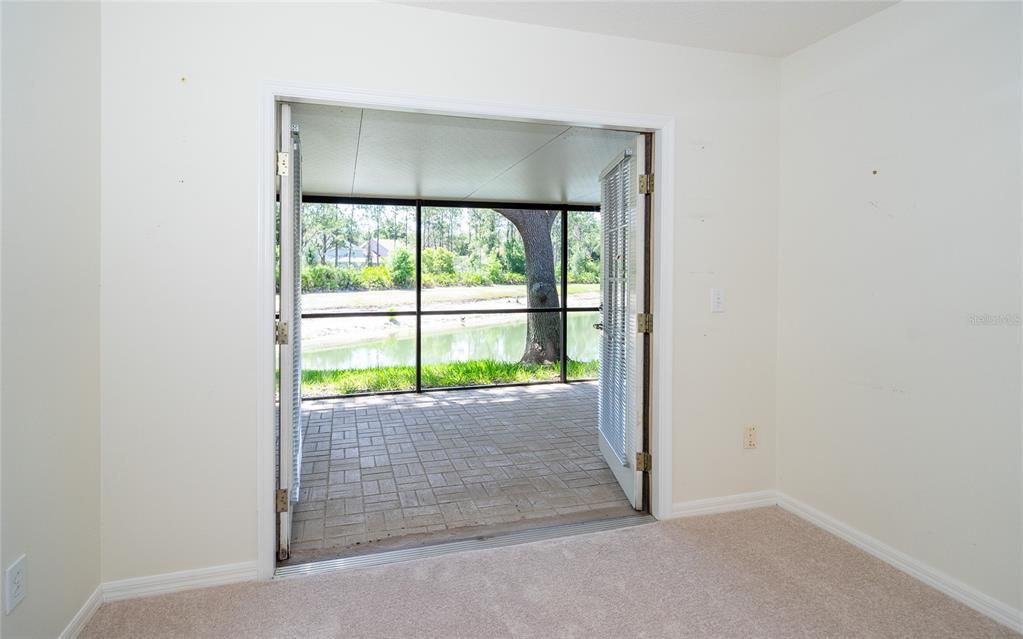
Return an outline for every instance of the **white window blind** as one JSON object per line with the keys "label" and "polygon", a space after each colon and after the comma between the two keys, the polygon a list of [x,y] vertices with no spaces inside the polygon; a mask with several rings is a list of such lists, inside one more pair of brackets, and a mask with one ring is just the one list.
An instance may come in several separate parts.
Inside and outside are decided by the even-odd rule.
{"label": "white window blind", "polygon": [[303,435],[303,427],[301,415],[301,330],[302,323],[301,296],[301,274],[303,254],[302,247],[302,168],[299,132],[295,124],[291,133],[292,147],[291,175],[294,196],[293,243],[291,254],[293,265],[291,272],[293,277],[292,288],[294,295],[290,325],[289,340],[290,344],[292,385],[290,389],[292,398],[291,404],[292,426],[292,481],[289,497],[292,502],[298,502],[300,487]]}
{"label": "white window blind", "polygon": [[629,452],[632,448],[630,421],[635,412],[636,385],[634,343],[633,337],[636,333],[635,293],[632,289],[635,278],[635,260],[632,254],[634,242],[632,236],[636,220],[636,199],[632,187],[635,162],[633,154],[624,154],[620,161],[610,167],[602,176],[603,261],[602,320],[603,327],[598,408],[598,428],[612,452],[622,464],[628,466]]}

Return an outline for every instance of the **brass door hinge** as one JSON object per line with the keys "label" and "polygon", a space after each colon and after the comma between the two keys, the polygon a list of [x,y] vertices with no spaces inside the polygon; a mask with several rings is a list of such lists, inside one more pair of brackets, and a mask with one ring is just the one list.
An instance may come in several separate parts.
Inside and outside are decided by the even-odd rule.
{"label": "brass door hinge", "polygon": [[277,176],[287,176],[289,173],[289,154],[286,152],[277,152]]}
{"label": "brass door hinge", "polygon": [[640,194],[652,194],[654,191],[654,173],[644,174],[639,176],[639,190]]}
{"label": "brass door hinge", "polygon": [[276,494],[276,512],[279,513],[287,512],[289,503],[289,491],[286,489],[277,489]]}
{"label": "brass door hinge", "polygon": [[653,315],[648,313],[637,314],[637,333],[653,333]]}
{"label": "brass door hinge", "polygon": [[646,452],[636,452],[636,470],[640,472],[649,472],[652,467],[652,458],[650,454]]}
{"label": "brass door hinge", "polygon": [[275,321],[275,342],[278,344],[288,344],[288,322],[284,321]]}

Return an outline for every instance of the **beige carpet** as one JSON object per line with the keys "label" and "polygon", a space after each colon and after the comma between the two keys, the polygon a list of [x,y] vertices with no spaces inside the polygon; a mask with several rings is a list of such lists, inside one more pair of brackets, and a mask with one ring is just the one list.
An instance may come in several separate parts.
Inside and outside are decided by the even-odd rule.
{"label": "beige carpet", "polygon": [[202,637],[221,638],[454,637],[616,637],[812,638],[841,637],[999,638],[1019,636],[853,547],[776,507],[685,519],[596,534],[283,581],[235,585],[104,605],[83,633],[83,638]]}

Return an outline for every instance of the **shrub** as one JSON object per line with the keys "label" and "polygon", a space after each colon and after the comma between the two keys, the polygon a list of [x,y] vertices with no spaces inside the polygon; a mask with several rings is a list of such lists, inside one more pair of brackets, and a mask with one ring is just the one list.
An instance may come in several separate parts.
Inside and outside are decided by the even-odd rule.
{"label": "shrub", "polygon": [[458,284],[458,276],[454,273],[442,273],[436,275],[436,281],[438,286],[454,286]]}
{"label": "shrub", "polygon": [[458,277],[457,275],[452,273],[448,274],[438,274],[426,273],[424,272],[422,276],[422,284],[424,288],[444,287],[455,286],[459,284]]}
{"label": "shrub", "polygon": [[386,266],[366,266],[361,273],[361,279],[363,287],[371,290],[388,289],[393,287],[393,282]]}
{"label": "shrub", "polygon": [[599,257],[587,252],[579,252],[572,255],[570,262],[569,269],[570,274],[569,281],[573,283],[599,283],[600,277],[600,270]]}
{"label": "shrub", "polygon": [[524,248],[520,240],[514,239],[510,239],[505,242],[505,252],[503,258],[506,269],[512,273],[525,274],[525,259]]}
{"label": "shrub", "polygon": [[492,282],[486,275],[478,272],[470,272],[462,274],[460,284],[467,286],[489,286]]}
{"label": "shrub", "polygon": [[394,254],[389,263],[390,276],[394,284],[399,287],[404,288],[411,286],[414,282],[415,266],[412,255],[406,248],[400,248]]}
{"label": "shrub", "polygon": [[500,259],[496,252],[496,251],[490,253],[486,262],[485,267],[486,275],[489,280],[494,283],[499,283],[504,281],[504,269]]}
{"label": "shrub", "polygon": [[301,287],[307,291],[354,290],[362,289],[359,273],[353,269],[334,267],[329,265],[320,264],[304,269],[301,274]]}
{"label": "shrub", "polygon": [[424,273],[439,274],[449,274],[453,275],[455,273],[454,258],[454,254],[445,248],[441,247],[432,247],[423,249],[422,254],[422,269]]}
{"label": "shrub", "polygon": [[578,273],[570,273],[569,278],[569,283],[582,284],[597,284],[600,280],[599,274],[591,271],[585,271]]}
{"label": "shrub", "polygon": [[360,275],[356,269],[350,268],[336,268],[335,280],[339,289],[346,290],[360,290],[362,286]]}

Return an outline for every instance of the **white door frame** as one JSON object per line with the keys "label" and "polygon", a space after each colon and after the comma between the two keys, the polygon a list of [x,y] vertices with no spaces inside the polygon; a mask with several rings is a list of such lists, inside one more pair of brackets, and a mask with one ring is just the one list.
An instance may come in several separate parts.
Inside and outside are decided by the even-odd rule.
{"label": "white door frame", "polygon": [[263,85],[259,98],[258,153],[255,159],[258,189],[258,258],[255,273],[259,294],[256,308],[258,365],[256,379],[257,417],[256,432],[257,566],[259,579],[272,579],[276,566],[275,453],[274,411],[274,287],[276,102],[280,100],[452,115],[654,132],[654,171],[657,185],[654,195],[653,274],[654,353],[651,380],[651,422],[650,445],[652,458],[650,514],[661,520],[672,516],[672,412],[673,243],[660,238],[673,238],[675,131],[675,118],[661,115],[545,108],[530,106],[300,84],[274,82]]}

